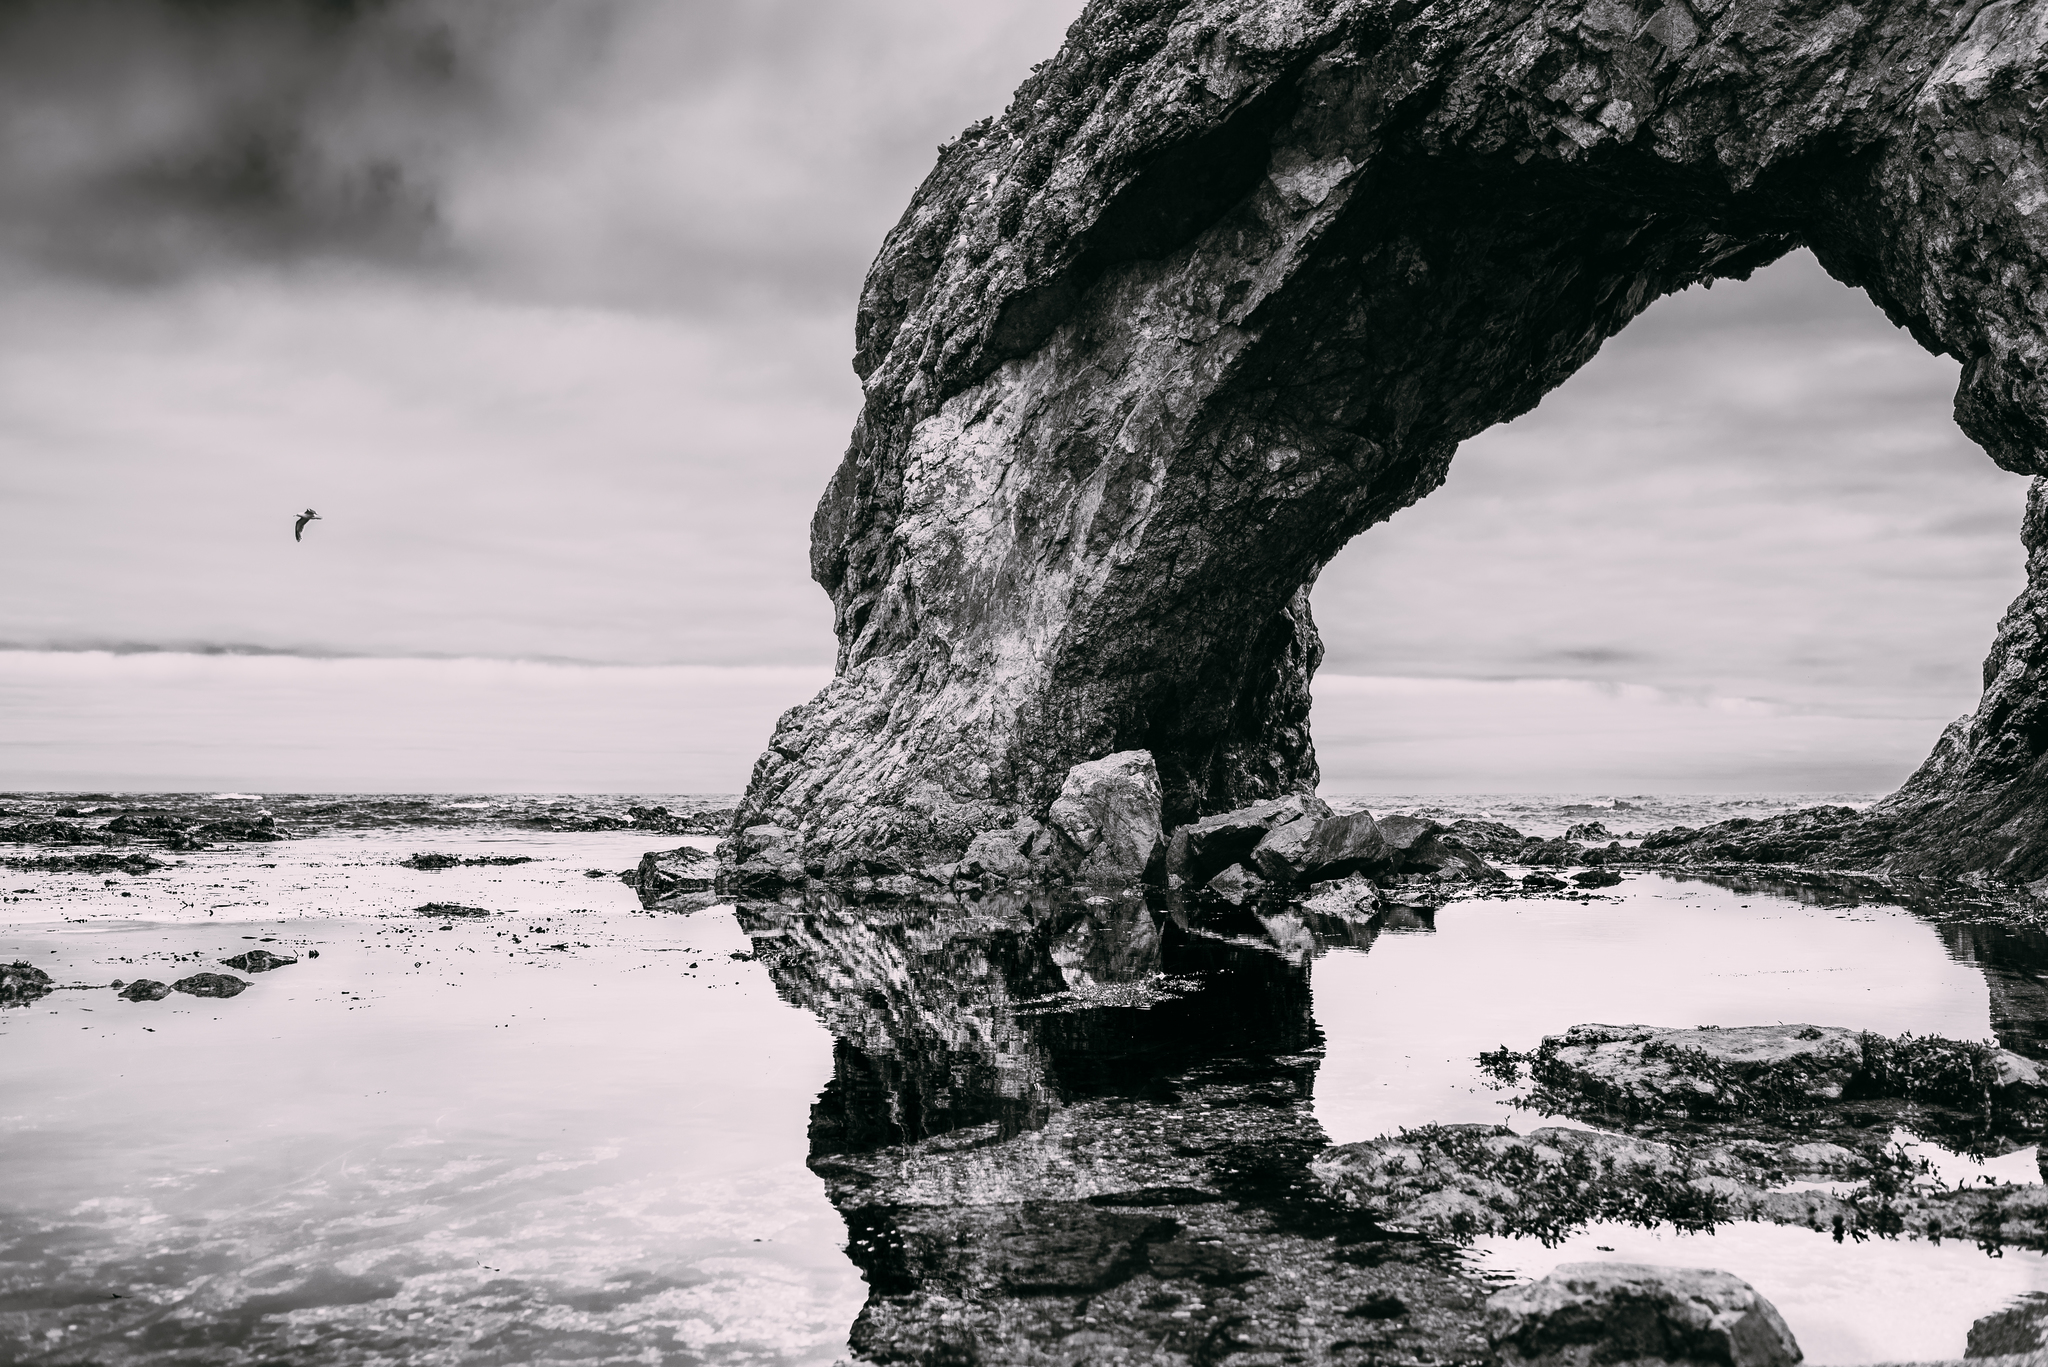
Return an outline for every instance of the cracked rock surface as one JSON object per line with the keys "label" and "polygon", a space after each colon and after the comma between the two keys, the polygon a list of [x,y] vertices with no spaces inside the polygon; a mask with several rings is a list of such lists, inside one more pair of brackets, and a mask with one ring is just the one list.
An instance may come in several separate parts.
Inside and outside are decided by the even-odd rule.
{"label": "cracked rock surface", "polygon": [[[839,672],[823,694],[783,716],[732,827],[786,830],[799,863],[826,853],[911,867],[956,860],[978,833],[1045,818],[1072,766],[1133,749],[1155,756],[1168,826],[1314,787],[1308,684],[1321,655],[1307,589],[1346,541],[1438,487],[1461,440],[1528,410],[1657,297],[1705,279],[1739,278],[1801,244],[1929,348],[1962,360],[1957,421],[2004,468],[2038,474],[2048,437],[2048,172],[2042,148],[2048,10],[2034,4],[1881,0],[1855,7],[1779,0],[1094,0],[1005,111],[950,142],[873,263],[859,310],[855,355],[865,406],[813,523],[813,574],[834,600]],[[1922,828],[2031,766],[2037,751],[2031,605],[2009,628],[1982,724],[1910,788]],[[1995,844],[1999,823],[1964,824]]]}

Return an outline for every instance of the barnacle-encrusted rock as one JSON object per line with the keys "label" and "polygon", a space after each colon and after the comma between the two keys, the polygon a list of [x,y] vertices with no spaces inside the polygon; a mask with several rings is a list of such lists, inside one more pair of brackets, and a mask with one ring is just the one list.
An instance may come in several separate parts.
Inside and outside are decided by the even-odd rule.
{"label": "barnacle-encrusted rock", "polygon": [[[1801,244],[1925,345],[1962,360],[1957,421],[2005,468],[2039,474],[2048,440],[2048,171],[2041,116],[2048,10],[2038,5],[1879,0],[1859,6],[1768,0],[1091,0],[1059,53],[1026,80],[1009,109],[950,143],[875,260],[859,307],[855,359],[866,403],[813,523],[812,572],[834,601],[839,673],[823,694],[783,716],[733,825],[791,830],[806,867],[823,851],[897,851],[910,868],[956,859],[977,833],[1045,816],[1071,766],[1124,750],[1149,750],[1160,770],[1168,826],[1314,786],[1308,682],[1321,654],[1307,588],[1346,541],[1439,486],[1460,441],[1529,409],[1657,297],[1703,280],[1743,276]],[[1954,791],[1920,783],[1937,807],[1967,801],[1985,767],[1964,765]],[[2015,697],[2038,698],[2027,650]]]}

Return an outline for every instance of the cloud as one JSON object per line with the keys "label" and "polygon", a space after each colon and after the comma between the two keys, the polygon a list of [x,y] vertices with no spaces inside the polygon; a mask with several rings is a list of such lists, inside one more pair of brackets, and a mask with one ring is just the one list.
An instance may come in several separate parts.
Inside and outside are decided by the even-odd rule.
{"label": "cloud", "polygon": [[1325,794],[1393,793],[1734,792],[1875,793],[1891,790],[1923,759],[1947,718],[1882,716],[1802,709],[1752,699],[1569,678],[1502,680],[1374,677],[1331,673],[1316,679],[1312,720]]}
{"label": "cloud", "polygon": [[0,253],[16,271],[55,271],[145,285],[248,263],[343,258],[454,276],[491,291],[640,308],[848,306],[868,260],[945,137],[1001,104],[1031,61],[1050,52],[1079,5],[1026,0],[964,6],[941,0],[762,0],[739,6],[652,0],[489,0],[19,0],[0,12]]}

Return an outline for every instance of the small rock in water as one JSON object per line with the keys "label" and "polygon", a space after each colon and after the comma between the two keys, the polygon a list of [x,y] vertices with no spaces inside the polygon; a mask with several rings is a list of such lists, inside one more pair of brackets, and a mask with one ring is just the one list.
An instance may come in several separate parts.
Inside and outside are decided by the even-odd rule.
{"label": "small rock in water", "polygon": [[419,852],[400,862],[403,867],[426,871],[440,870],[459,866],[462,861],[458,856],[435,852]]}
{"label": "small rock in water", "polygon": [[168,996],[173,988],[163,982],[146,979],[139,979],[129,983],[118,994],[120,998],[133,1002],[156,1001]]}
{"label": "small rock in water", "polygon": [[1622,875],[1605,867],[1590,869],[1572,876],[1572,882],[1582,887],[1593,888],[1613,886],[1623,882]]}
{"label": "small rock in water", "polygon": [[2021,1297],[2007,1308],[1977,1320],[1968,1333],[1965,1358],[1974,1359],[2031,1353],[2048,1346],[2048,1294],[2036,1292]]}
{"label": "small rock in water", "polygon": [[246,981],[229,975],[208,972],[192,975],[171,984],[171,990],[201,997],[218,998],[232,998],[251,985]]}
{"label": "small rock in water", "polygon": [[279,956],[267,951],[255,949],[233,957],[220,960],[223,965],[247,972],[265,972],[280,967],[296,963],[298,959]]}
{"label": "small rock in water", "polygon": [[1745,1282],[1723,1271],[1598,1262],[1567,1264],[1534,1284],[1498,1293],[1487,1301],[1494,1346],[1509,1367],[1581,1367],[1594,1361],[1684,1367],[1795,1367],[1803,1357],[1788,1327],[1773,1306]]}
{"label": "small rock in water", "polygon": [[[650,851],[643,856],[637,868],[620,875],[620,879],[636,890],[643,908],[652,910],[673,899],[689,894],[708,893],[714,885],[711,857],[701,850],[690,846],[683,846],[667,851]],[[603,870],[591,870],[587,877],[609,877]]]}
{"label": "small rock in water", "polygon": [[24,961],[0,966],[0,1004],[18,1004],[33,1001],[54,990],[52,979],[43,971]]}
{"label": "small rock in water", "polygon": [[1541,890],[1552,890],[1565,888],[1567,884],[1564,880],[1553,875],[1537,871],[1525,875],[1520,881],[1525,888]]}
{"label": "small rock in water", "polygon": [[431,902],[415,908],[415,914],[430,917],[484,917],[491,914],[490,910],[451,903]]}

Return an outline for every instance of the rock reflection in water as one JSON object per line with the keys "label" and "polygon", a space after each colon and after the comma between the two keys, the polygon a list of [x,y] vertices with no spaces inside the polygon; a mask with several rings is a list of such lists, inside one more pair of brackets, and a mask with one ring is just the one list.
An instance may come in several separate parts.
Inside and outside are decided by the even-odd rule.
{"label": "rock reflection in water", "polygon": [[[1316,934],[1299,918],[1191,926],[1183,915],[1155,916],[1139,898],[1085,900],[1063,893],[858,904],[818,892],[783,902],[741,904],[739,916],[783,996],[818,1013],[838,1038],[834,1077],[812,1113],[811,1163],[849,1224],[849,1253],[867,1277],[871,1296],[852,1333],[855,1352],[879,1362],[1068,1360],[1127,1352],[1165,1363],[1268,1353],[1299,1361],[1355,1360],[1361,1348],[1387,1363],[1452,1359],[1484,1351],[1477,1306],[1486,1286],[1439,1247],[1388,1236],[1321,1195],[1306,1166],[1327,1144],[1310,1106],[1322,1041],[1310,1009],[1308,962]],[[1378,926],[1331,925],[1344,942],[1369,943]]]}

